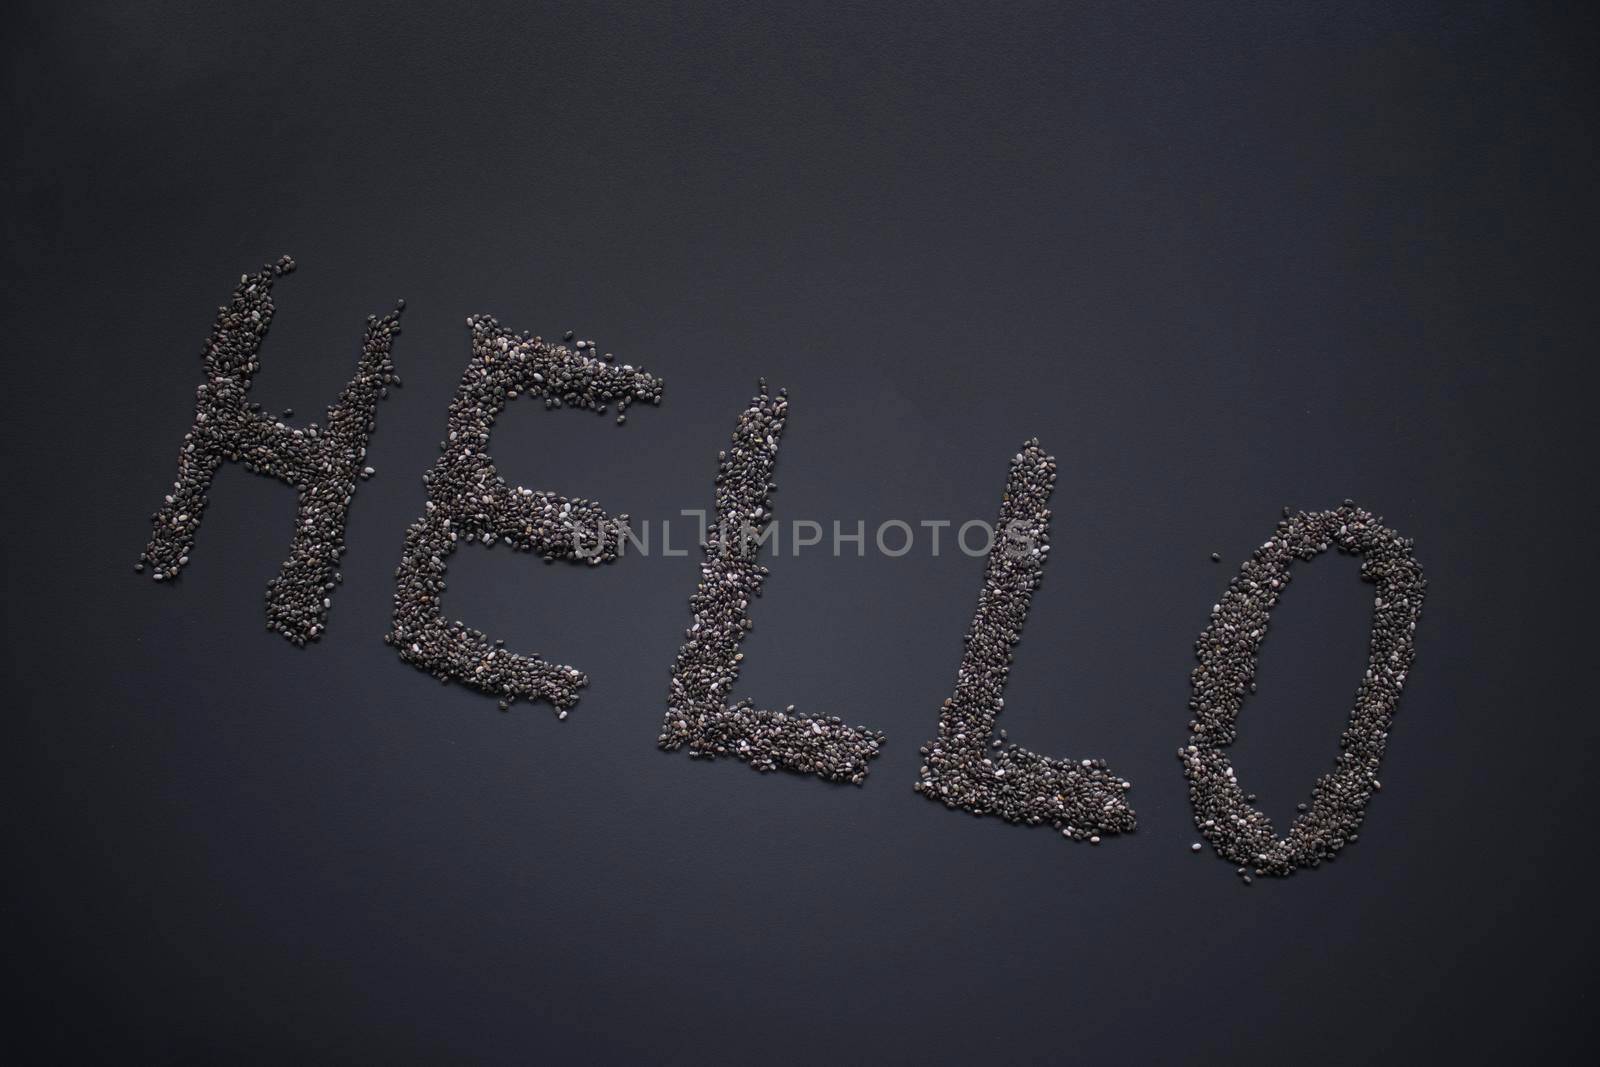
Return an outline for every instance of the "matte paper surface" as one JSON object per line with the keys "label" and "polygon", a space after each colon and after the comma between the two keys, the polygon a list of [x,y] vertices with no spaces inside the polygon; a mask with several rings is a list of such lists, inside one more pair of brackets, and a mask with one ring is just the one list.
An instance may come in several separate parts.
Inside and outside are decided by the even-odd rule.
{"label": "matte paper surface", "polygon": [[[1595,273],[1593,16],[1514,3],[670,5],[549,3],[410,5],[21,3],[6,27],[4,395],[8,919],[16,1047],[56,1061],[365,1062],[1508,1062],[1559,1055],[1592,1037],[1595,704],[1589,689]],[[1359,841],[1322,868],[1246,885],[1195,836],[1182,766],[1195,642],[1236,569],[1289,507],[1321,512],[1352,498],[1413,539],[1430,585],[1411,672]],[[570,330],[669,383],[663,402],[627,420],[509,402],[489,446],[506,480],[672,526],[672,547],[594,567],[472,545],[453,554],[442,613],[589,676],[571,716],[432,680],[386,646],[398,564],[481,313],[552,339]],[[239,276],[292,252],[251,398],[311,422],[352,378],[366,318],[407,302],[391,358],[405,385],[380,403],[325,632],[302,649],[263,627],[263,595],[293,537],[295,490],[226,463],[179,581],[132,572],[193,417],[201,343]],[[716,455],[760,376],[790,396],[773,508],[827,530],[821,546],[773,556],[734,696],[869,725],[886,737],[861,788],[659,751],[656,743],[701,561],[691,509],[708,507]],[[1050,547],[997,725],[1040,755],[1101,758],[1128,782],[1139,829],[1093,846],[931,804],[912,789],[956,671],[985,563],[952,547],[962,522],[993,518],[1010,457],[1032,436],[1057,460]],[[1352,558],[1332,552],[1301,566],[1273,622],[1230,759],[1280,828],[1331,764],[1366,657],[1374,594]],[[914,551],[886,557],[871,533],[892,518],[918,531]],[[949,520],[937,557],[918,522]],[[832,522],[868,540],[832,551]]]}

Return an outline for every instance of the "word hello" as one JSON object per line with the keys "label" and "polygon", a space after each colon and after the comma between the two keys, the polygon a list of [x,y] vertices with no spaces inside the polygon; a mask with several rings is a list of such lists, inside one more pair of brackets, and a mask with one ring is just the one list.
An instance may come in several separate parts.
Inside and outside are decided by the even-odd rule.
{"label": "word hello", "polygon": [[[1348,501],[1333,510],[1287,516],[1233,577],[1196,644],[1188,740],[1179,750],[1198,830],[1248,884],[1251,874],[1284,875],[1325,862],[1357,837],[1414,651],[1414,636],[1426,586],[1409,541]],[[440,458],[426,474],[427,504],[409,528],[397,569],[389,644],[412,666],[497,696],[503,709],[518,699],[547,701],[564,720],[589,678],[576,667],[508,651],[501,642],[441,614],[447,561],[460,545],[501,542],[544,559],[610,563],[619,557],[627,522],[593,501],[507,483],[487,450],[492,426],[506,404],[521,395],[542,399],[545,407],[615,412],[620,425],[633,404],[660,405],[663,382],[640,368],[615,364],[583,340],[571,348],[501,327],[491,316],[469,317],[471,355],[449,409]],[[273,285],[295,267],[286,257],[240,279],[206,342],[194,423],[182,441],[177,478],[153,518],[153,534],[136,568],[168,583],[187,565],[213,476],[225,460],[290,483],[299,495],[290,553],[266,595],[267,626],[300,647],[321,637],[337,586],[347,512],[362,478],[378,403],[399,380],[390,357],[403,307],[368,320],[355,376],[327,411],[326,423],[292,427],[246,399],[273,314]],[[1046,757],[996,736],[995,724],[1023,625],[1048,557],[1055,461],[1034,438],[1012,457],[979,593],[952,695],[944,703],[914,788],[950,808],[1055,830],[1068,839],[1092,842],[1136,828],[1126,781],[1099,760]],[[764,380],[736,423],[713,483],[716,522],[704,524],[700,580],[690,596],[691,621],[672,671],[658,746],[704,758],[735,758],[760,771],[784,770],[860,785],[885,740],[881,732],[831,716],[802,716],[729,699],[745,655],[739,650],[768,574],[757,553],[773,523],[773,474],[791,403],[784,390],[769,391]],[[1377,586],[1369,656],[1333,771],[1319,779],[1288,832],[1280,836],[1240,785],[1226,755],[1244,698],[1255,689],[1256,656],[1295,559],[1308,560],[1332,547],[1362,557],[1362,578]]]}

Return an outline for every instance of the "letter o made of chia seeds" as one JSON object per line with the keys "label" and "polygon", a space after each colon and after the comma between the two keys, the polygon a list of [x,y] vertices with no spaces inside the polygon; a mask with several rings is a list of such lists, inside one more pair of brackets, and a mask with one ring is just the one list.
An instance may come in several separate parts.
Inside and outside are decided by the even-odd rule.
{"label": "letter o made of chia seeds", "polygon": [[[1195,645],[1198,664],[1192,671],[1190,743],[1178,752],[1190,785],[1190,799],[1197,827],[1218,854],[1245,873],[1284,876],[1303,866],[1316,867],[1356,839],[1370,796],[1381,788],[1378,772],[1395,710],[1414,658],[1414,636],[1427,584],[1412,554],[1412,541],[1384,526],[1379,518],[1347,502],[1338,509],[1287,517],[1239,569]],[[1331,548],[1361,557],[1361,578],[1376,585],[1367,670],[1361,678],[1333,770],[1316,780],[1311,797],[1285,835],[1278,836],[1269,818],[1250,804],[1225,751],[1237,736],[1238,713],[1253,685],[1260,646],[1267,632],[1270,613],[1290,581],[1292,560],[1308,561]]]}

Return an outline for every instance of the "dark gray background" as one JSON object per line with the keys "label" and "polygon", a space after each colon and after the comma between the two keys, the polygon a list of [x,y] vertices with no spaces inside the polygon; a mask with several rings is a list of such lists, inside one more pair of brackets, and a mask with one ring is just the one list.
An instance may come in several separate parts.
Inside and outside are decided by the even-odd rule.
{"label": "dark gray background", "polygon": [[[424,18],[399,5],[188,2],[14,7],[6,36],[5,476],[8,967],[25,981],[21,1032],[42,1058],[753,1062],[1000,1060],[1314,1062],[1504,1059],[1576,1048],[1592,1035],[1592,701],[1590,368],[1594,272],[1593,15],[1525,4],[1072,4],[674,7],[458,3]],[[571,719],[432,682],[385,647],[393,570],[466,355],[471,312],[550,335],[571,327],[667,379],[666,402],[628,424],[514,404],[493,443],[506,474],[656,521],[710,502],[714,458],[760,373],[790,388],[794,407],[780,465],[780,519],[991,518],[1017,443],[1035,434],[1060,457],[1053,563],[1036,601],[1003,720],[1014,740],[1051,755],[1103,757],[1132,781],[1140,831],[1095,847],[944,810],[910,789],[974,605],[982,562],[957,555],[780,558],[755,616],[741,692],[885,729],[890,740],[862,790],[659,753],[653,746],[698,559],[632,558],[597,573],[480,549],[454,559],[447,612],[593,675]],[[1414,538],[1432,584],[1413,672],[1362,840],[1328,868],[1246,887],[1194,837],[1180,767],[1192,642],[1232,570],[1289,506],[1321,509],[1350,495]],[[256,396],[314,419],[352,373],[364,316],[409,300],[396,358],[407,384],[382,405],[326,640],[301,652],[265,630],[261,594],[287,550],[293,491],[230,466],[218,478],[192,565],[174,589],[131,572],[191,415],[200,343],[238,275],[288,251],[302,268],[282,284]],[[1348,557],[1310,564],[1277,615],[1235,761],[1270,813],[1285,818],[1331,760],[1363,661],[1371,594]]]}

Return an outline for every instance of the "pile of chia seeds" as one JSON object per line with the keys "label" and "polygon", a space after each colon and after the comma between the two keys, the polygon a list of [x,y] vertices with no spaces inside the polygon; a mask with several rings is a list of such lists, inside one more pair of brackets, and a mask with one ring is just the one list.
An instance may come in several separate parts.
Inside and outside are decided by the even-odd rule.
{"label": "pile of chia seeds", "polygon": [[[1347,501],[1335,510],[1286,516],[1269,539],[1247,559],[1211,613],[1211,622],[1195,643],[1198,664],[1192,672],[1191,742],[1177,752],[1190,783],[1190,799],[1199,831],[1248,884],[1252,874],[1282,876],[1332,859],[1346,845],[1355,842],[1369,799],[1382,787],[1377,775],[1395,710],[1414,657],[1414,636],[1427,585],[1412,552],[1412,541],[1383,525],[1381,519]],[[1289,583],[1293,560],[1308,561],[1331,548],[1361,557],[1361,578],[1376,585],[1367,668],[1360,682],[1334,771],[1318,779],[1287,834],[1279,838],[1269,818],[1252,806],[1227,757],[1226,748],[1236,738],[1238,713],[1247,695],[1254,691],[1258,651],[1268,631],[1269,615]]]}
{"label": "pile of chia seeds", "polygon": [[543,398],[546,408],[572,408],[605,415],[614,402],[620,426],[630,403],[660,404],[662,381],[641,370],[592,356],[593,344],[583,340],[576,350],[502,328],[491,316],[468,317],[472,354],[448,414],[447,439],[441,443],[442,456],[423,478],[429,495],[423,516],[409,527],[396,578],[392,631],[385,637],[403,660],[447,682],[454,680],[500,697],[503,710],[518,698],[548,700],[563,720],[589,679],[576,668],[505,650],[504,643],[458,621],[445,621],[441,606],[447,559],[461,543],[506,544],[514,551],[539,554],[545,561],[581,560],[594,566],[617,559],[617,545],[606,533],[626,525],[627,515],[612,518],[594,501],[509,484],[498,472],[487,446],[495,418],[510,400],[524,394]]}
{"label": "pile of chia seeds", "polygon": [[772,520],[773,471],[789,408],[785,389],[770,396],[763,378],[758,393],[741,414],[729,448],[719,453],[719,469],[715,481],[717,522],[707,530],[700,581],[690,601],[692,622],[673,668],[660,747],[670,751],[687,745],[696,758],[734,757],[763,772],[781,769],[861,785],[883,741],[882,733],[846,724],[838,717],[796,717],[792,705],[784,712],[758,709],[749,698],[728,703],[744,657],[738,647],[753,624],[748,614],[750,601],[760,596],[769,569],[757,562],[759,535]]}
{"label": "pile of chia seeds", "polygon": [[921,749],[924,760],[915,788],[925,797],[979,815],[995,815],[1013,823],[1051,826],[1068,838],[1098,844],[1102,836],[1134,831],[1136,817],[1123,796],[1131,784],[1110,771],[1101,759],[1063,760],[1039,755],[993,735],[1013,657],[1049,551],[1049,500],[1056,476],[1056,461],[1033,439],[1013,458],[974,619],[968,631],[954,694],[943,703],[937,737]]}
{"label": "pile of chia seeds", "polygon": [[294,270],[294,260],[287,256],[257,272],[242,276],[228,305],[222,306],[202,353],[207,380],[198,387],[195,420],[180,449],[177,481],[152,519],[152,537],[134,569],[151,568],[154,581],[171,581],[187,563],[215,474],[225,460],[291,484],[300,494],[290,555],[266,591],[267,626],[298,646],[321,637],[340,574],[347,513],[359,479],[374,473],[364,463],[378,403],[390,386],[401,384],[389,356],[404,302],[384,317],[369,316],[356,375],[327,413],[327,425],[289,426],[290,411],[276,419],[246,398],[259,364],[259,349],[273,318],[272,288],[276,280]]}
{"label": "pile of chia seeds", "polygon": [[[1189,744],[1180,750],[1198,830],[1245,880],[1317,866],[1356,840],[1414,653],[1414,635],[1427,587],[1410,542],[1347,500],[1334,511],[1290,514],[1239,569],[1195,645]],[[508,484],[487,451],[492,425],[506,403],[524,394],[542,398],[546,407],[588,410],[625,424],[630,404],[661,401],[662,381],[578,340],[574,348],[504,329],[490,316],[468,317],[472,355],[450,409],[442,455],[426,475],[426,512],[409,527],[397,577],[390,643],[409,664],[500,697],[503,710],[518,698],[548,700],[564,719],[589,679],[576,668],[505,650],[504,642],[442,615],[446,562],[459,544],[474,543],[596,565],[617,559],[628,516],[612,517],[596,502]],[[399,381],[389,357],[404,301],[385,317],[369,316],[357,373],[327,413],[327,425],[292,426],[247,399],[273,312],[272,285],[295,267],[288,256],[241,279],[202,351],[207,380],[198,387],[195,421],[184,439],[173,489],[152,519],[152,537],[135,569],[169,582],[186,566],[215,472],[228,460],[294,485],[300,497],[290,556],[266,591],[268,627],[300,646],[322,635],[339,574],[346,517],[359,480],[374,473],[364,465],[378,401]],[[1064,760],[1035,754],[994,733],[1016,647],[1047,558],[1056,461],[1033,438],[1013,459],[953,695],[943,703],[937,737],[924,747],[917,791],[949,807],[1027,825],[1049,825],[1070,839],[1092,842],[1136,828],[1125,794],[1131,785],[1096,759]],[[673,668],[659,747],[703,758],[734,757],[763,772],[781,769],[860,785],[884,735],[828,717],[760,709],[748,698],[733,700],[752,600],[760,596],[769,570],[757,561],[762,535],[772,523],[773,472],[790,405],[785,390],[769,394],[764,378],[718,460],[715,524],[707,527],[700,581],[690,601],[692,622]],[[1243,701],[1254,690],[1258,652],[1295,560],[1308,561],[1331,548],[1362,557],[1361,577],[1377,586],[1368,659],[1333,772],[1321,777],[1282,838],[1240,785],[1227,756]]]}

